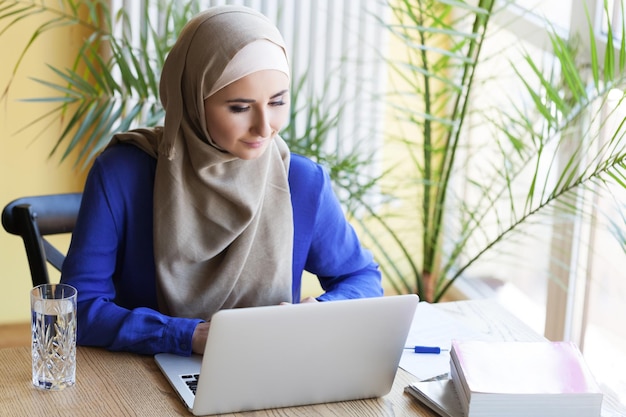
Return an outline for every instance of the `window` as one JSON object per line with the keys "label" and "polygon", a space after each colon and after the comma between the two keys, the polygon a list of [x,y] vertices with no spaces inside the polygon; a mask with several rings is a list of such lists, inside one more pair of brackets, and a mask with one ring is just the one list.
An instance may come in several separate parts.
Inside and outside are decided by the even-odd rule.
{"label": "window", "polygon": [[611,25],[613,29],[613,35],[617,40],[621,40],[622,34],[623,29],[624,31],[624,22],[623,18],[624,8],[623,10],[624,5],[622,0],[607,0],[607,9],[609,10],[609,16],[605,15],[607,14],[602,14],[601,19],[601,33],[608,36],[608,23],[610,15],[611,21]]}
{"label": "window", "polygon": [[[584,209],[588,222],[576,217],[567,222],[543,222],[525,230],[526,235],[536,237],[518,244],[508,243],[499,250],[515,256],[486,259],[470,271],[465,291],[476,296],[493,296],[533,328],[551,339],[575,341],[580,347],[600,384],[626,405],[626,328],[620,323],[626,312],[626,279],[623,275],[626,265],[626,194],[623,189],[608,192],[599,187],[584,192],[591,203]],[[499,78],[514,80],[513,74],[507,78],[507,59],[515,60],[515,52],[523,48],[540,63],[550,60],[549,44],[538,17],[545,16],[563,36],[580,34],[581,50],[589,49],[585,5],[601,42],[606,43],[608,18],[612,21],[614,39],[619,40],[622,32],[622,1],[608,1],[609,18],[602,12],[603,1],[517,0],[515,6],[507,8],[496,20],[497,37],[487,45],[484,54],[500,54],[483,77],[498,73]],[[586,133],[597,128],[605,144],[614,135],[623,137],[625,133],[626,103],[624,91],[613,90],[606,101],[598,108],[601,118],[582,122],[576,140],[584,140]],[[473,126],[468,134],[477,139],[490,133]],[[498,103],[497,93],[481,95],[481,102]],[[605,47],[601,43],[598,47],[601,54]]]}

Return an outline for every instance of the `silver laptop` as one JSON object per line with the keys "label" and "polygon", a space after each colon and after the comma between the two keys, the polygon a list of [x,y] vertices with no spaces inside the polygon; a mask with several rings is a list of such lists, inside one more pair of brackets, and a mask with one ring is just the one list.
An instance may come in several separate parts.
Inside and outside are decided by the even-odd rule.
{"label": "silver laptop", "polygon": [[378,397],[386,395],[391,389],[418,301],[416,294],[328,302],[247,308],[218,311],[212,318],[204,356],[196,355],[185,357],[169,354],[156,354],[155,360],[191,412],[196,415],[207,415]]}

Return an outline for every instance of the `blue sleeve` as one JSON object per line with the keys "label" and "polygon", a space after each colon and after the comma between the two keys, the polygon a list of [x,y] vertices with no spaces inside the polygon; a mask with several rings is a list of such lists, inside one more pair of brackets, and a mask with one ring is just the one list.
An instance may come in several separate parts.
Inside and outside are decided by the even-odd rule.
{"label": "blue sleeve", "polygon": [[[315,204],[313,208],[309,207],[305,210],[312,216],[312,229],[306,232],[311,234],[310,243],[306,257],[305,269],[317,276],[325,293],[319,296],[318,300],[323,301],[382,296],[381,274],[370,252],[362,246],[354,230],[346,218],[342,208],[333,190],[329,174],[320,166],[315,164],[312,179],[307,185],[308,204]],[[294,206],[294,210],[299,210],[304,208]],[[298,181],[294,181],[296,188]],[[317,193],[313,197],[310,193]]]}
{"label": "blue sleeve", "polygon": [[[87,178],[79,214],[68,253],[63,268],[61,281],[78,288],[78,321],[77,338],[78,344],[104,347],[110,350],[122,350],[145,354],[168,352],[183,355],[190,355],[192,334],[200,319],[173,318],[157,312],[155,281],[153,271],[152,238],[150,233],[144,240],[135,240],[136,245],[126,236],[142,234],[141,223],[135,226],[132,211],[128,207],[134,192],[138,202],[152,195],[149,168],[146,172],[147,185],[133,165],[145,163],[144,156],[118,150],[96,161]],[[138,265],[133,270],[127,265]]]}

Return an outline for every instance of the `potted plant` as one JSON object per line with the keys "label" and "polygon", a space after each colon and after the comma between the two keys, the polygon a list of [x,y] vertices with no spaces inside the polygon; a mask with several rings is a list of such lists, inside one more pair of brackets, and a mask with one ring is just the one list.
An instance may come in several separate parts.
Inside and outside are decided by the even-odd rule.
{"label": "potted plant", "polygon": [[[551,27],[549,31],[555,60],[542,66],[528,51],[522,54],[524,65],[512,65],[527,101],[514,101],[514,91],[490,87],[495,79],[481,80],[477,75],[481,66],[492,65],[492,60],[480,52],[490,37],[490,22],[499,9],[510,5],[492,0],[466,1],[389,1],[392,19],[380,21],[404,47],[402,58],[389,58],[389,66],[398,82],[389,97],[396,118],[390,140],[404,162],[408,161],[413,175],[404,170],[384,183],[388,192],[398,197],[369,211],[369,219],[362,224],[370,236],[385,274],[397,292],[416,292],[425,300],[438,302],[459,278],[475,263],[498,249],[502,242],[524,236],[525,226],[541,220],[558,221],[588,214],[585,207],[593,204],[593,194],[611,187],[626,188],[624,121],[608,133],[608,139],[602,143],[602,104],[613,89],[626,87],[625,59],[626,55],[625,36],[622,29],[621,43],[616,44],[609,24],[608,44],[602,61],[589,23],[592,49],[583,55]],[[481,93],[492,91],[510,100],[508,108],[478,109]],[[466,128],[469,123],[483,126],[487,143],[483,149],[470,142]],[[588,125],[585,120],[595,120],[596,126]]]}

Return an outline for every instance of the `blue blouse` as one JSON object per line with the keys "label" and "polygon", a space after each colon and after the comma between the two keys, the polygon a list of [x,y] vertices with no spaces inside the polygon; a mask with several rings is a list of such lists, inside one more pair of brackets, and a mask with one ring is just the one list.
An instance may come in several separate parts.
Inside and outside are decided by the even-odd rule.
{"label": "blue blouse", "polygon": [[[157,160],[133,145],[119,144],[104,151],[96,160],[87,178],[79,214],[60,280],[78,289],[78,344],[104,347],[111,350],[121,350],[147,354],[166,352],[190,356],[193,331],[202,319],[182,318],[167,316],[158,312],[153,245],[153,185]],[[330,179],[321,166],[302,156],[292,154],[289,174],[294,226],[292,289],[293,303],[300,300],[302,272],[306,270],[317,276],[324,291],[317,299],[322,301],[379,296],[383,294],[380,272],[369,251],[362,248],[353,229],[347,221],[331,186]]]}

